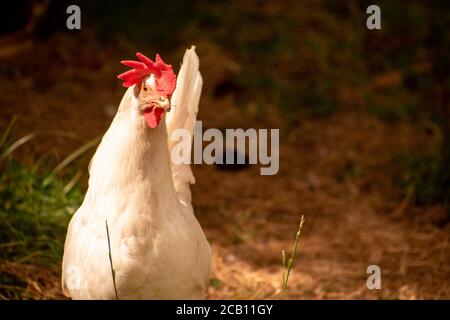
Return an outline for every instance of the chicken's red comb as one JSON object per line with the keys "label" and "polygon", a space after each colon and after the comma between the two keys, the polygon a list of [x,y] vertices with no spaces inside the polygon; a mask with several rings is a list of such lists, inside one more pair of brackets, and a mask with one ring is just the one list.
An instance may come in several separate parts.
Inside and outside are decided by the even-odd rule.
{"label": "chicken's red comb", "polygon": [[155,63],[151,59],[140,53],[136,54],[140,61],[127,60],[121,61],[121,63],[133,69],[131,69],[117,76],[119,79],[123,80],[123,87],[129,87],[141,81],[145,77],[151,74],[154,74],[156,81],[156,89],[161,95],[168,96],[172,94],[176,86],[176,76],[174,73],[171,65],[166,64],[158,54],[156,56]]}

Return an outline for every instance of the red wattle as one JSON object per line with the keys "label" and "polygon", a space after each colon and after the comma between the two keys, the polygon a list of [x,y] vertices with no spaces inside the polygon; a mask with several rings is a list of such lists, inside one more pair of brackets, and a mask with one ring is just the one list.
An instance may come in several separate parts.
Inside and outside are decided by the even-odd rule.
{"label": "red wattle", "polygon": [[164,109],[163,108],[155,107],[151,107],[144,110],[144,115],[145,121],[148,127],[151,128],[156,128],[161,120],[162,117],[164,113]]}

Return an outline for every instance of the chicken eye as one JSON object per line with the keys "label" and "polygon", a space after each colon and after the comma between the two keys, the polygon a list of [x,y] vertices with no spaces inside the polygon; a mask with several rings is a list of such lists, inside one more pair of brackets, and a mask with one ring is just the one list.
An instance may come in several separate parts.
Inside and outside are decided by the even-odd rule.
{"label": "chicken eye", "polygon": [[148,89],[144,84],[143,89],[143,91],[146,92],[148,91]]}

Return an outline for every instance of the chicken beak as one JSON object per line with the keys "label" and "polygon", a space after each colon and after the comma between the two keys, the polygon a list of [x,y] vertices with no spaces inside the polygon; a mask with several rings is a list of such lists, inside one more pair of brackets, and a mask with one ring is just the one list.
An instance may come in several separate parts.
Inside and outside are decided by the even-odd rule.
{"label": "chicken beak", "polygon": [[157,102],[160,107],[164,109],[165,112],[169,112],[171,109],[171,107],[169,99],[166,97],[161,97],[159,101]]}

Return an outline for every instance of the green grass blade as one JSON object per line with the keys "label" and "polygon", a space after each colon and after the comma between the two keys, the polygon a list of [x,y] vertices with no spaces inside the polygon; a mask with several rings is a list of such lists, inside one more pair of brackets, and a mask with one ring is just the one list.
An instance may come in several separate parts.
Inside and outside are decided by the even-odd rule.
{"label": "green grass blade", "polygon": [[3,147],[7,140],[9,136],[9,135],[13,128],[16,122],[18,116],[14,115],[11,120],[7,127],[3,133],[0,142],[0,148],[4,149],[3,148]]}
{"label": "green grass blade", "polygon": [[113,283],[116,299],[117,300],[119,300],[118,294],[116,286],[115,275],[115,270],[113,266],[112,255],[110,241],[110,237],[108,225],[107,220],[105,220],[106,229],[107,235],[108,247],[110,264],[112,276]]}
{"label": "green grass blade", "polygon": [[286,271],[285,260],[285,254],[283,249],[282,254],[283,281],[282,285],[281,295],[280,300],[285,300],[286,295],[286,291],[290,274],[294,263],[298,246],[300,239],[302,228],[305,220],[303,215],[302,215],[298,230],[296,234],[293,250],[290,258],[288,262],[287,270]]}
{"label": "green grass blade", "polygon": [[0,157],[0,161],[4,160],[4,159],[16,149],[22,145],[28,142],[34,138],[35,138],[36,134],[32,133],[21,138],[15,142],[9,147],[7,149]]}
{"label": "green grass blade", "polygon": [[100,141],[102,137],[96,137],[82,146],[76,150],[62,161],[60,164],[53,169],[52,174],[56,174],[61,171],[72,162],[92,148],[96,146]]}
{"label": "green grass blade", "polygon": [[82,175],[82,171],[80,170],[78,170],[71,180],[67,183],[63,189],[63,193],[66,194],[72,189],[79,180],[80,179]]}

